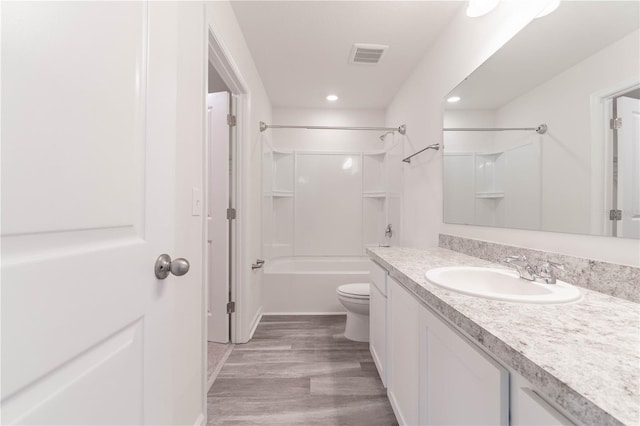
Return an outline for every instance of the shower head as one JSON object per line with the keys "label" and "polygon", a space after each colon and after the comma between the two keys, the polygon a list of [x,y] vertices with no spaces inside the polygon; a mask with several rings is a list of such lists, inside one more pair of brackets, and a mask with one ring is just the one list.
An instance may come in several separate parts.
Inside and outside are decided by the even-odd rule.
{"label": "shower head", "polygon": [[390,134],[394,134],[394,131],[389,131],[385,133],[379,137],[381,141],[385,141],[384,140],[386,136],[386,135]]}

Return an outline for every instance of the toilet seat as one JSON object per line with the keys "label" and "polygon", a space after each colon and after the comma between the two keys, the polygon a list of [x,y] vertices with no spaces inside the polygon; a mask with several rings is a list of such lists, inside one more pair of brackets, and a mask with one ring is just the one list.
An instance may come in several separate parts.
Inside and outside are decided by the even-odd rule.
{"label": "toilet seat", "polygon": [[346,310],[346,319],[344,337],[349,340],[361,342],[369,342],[370,287],[369,283],[351,283],[339,286],[336,291],[339,302],[343,305]]}
{"label": "toilet seat", "polygon": [[340,295],[344,297],[356,299],[370,299],[370,283],[352,283],[350,284],[345,284],[338,287],[337,292]]}

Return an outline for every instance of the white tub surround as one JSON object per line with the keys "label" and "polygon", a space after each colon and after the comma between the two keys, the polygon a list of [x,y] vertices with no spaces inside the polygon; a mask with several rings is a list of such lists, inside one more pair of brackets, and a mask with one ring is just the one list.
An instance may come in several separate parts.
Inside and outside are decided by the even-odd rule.
{"label": "white tub surround", "polygon": [[638,304],[582,288],[583,298],[574,303],[553,305],[534,305],[496,301],[455,293],[433,285],[423,275],[431,268],[446,266],[496,266],[490,262],[441,248],[419,249],[393,247],[368,249],[370,256],[419,301],[454,325],[470,339],[501,363],[523,376],[546,398],[581,424],[604,425],[637,424],[640,417],[638,404],[640,379],[639,374],[640,318]]}
{"label": "white tub surround", "polygon": [[326,314],[331,313],[342,314],[346,312],[336,296],[336,290],[341,285],[351,283],[365,283],[369,281],[369,273],[368,258],[362,257],[288,257],[275,259],[267,263],[264,269],[263,286],[263,308],[265,314]]}

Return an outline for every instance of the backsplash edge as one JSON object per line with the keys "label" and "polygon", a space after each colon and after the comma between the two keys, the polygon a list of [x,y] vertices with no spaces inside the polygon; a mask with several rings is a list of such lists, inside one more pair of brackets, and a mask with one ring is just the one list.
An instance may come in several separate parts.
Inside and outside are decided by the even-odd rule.
{"label": "backsplash edge", "polygon": [[439,234],[439,247],[447,249],[493,262],[499,263],[506,257],[512,255],[524,255],[534,264],[539,264],[548,260],[564,264],[565,271],[558,271],[558,278],[562,280],[578,286],[640,304],[640,268],[565,255],[557,253],[531,249],[456,236],[445,234]]}

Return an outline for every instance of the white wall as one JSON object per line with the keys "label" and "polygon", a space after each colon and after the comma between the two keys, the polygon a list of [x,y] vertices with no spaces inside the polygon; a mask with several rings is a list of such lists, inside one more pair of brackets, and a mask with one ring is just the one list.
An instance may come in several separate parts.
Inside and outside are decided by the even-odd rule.
{"label": "white wall", "polygon": [[[466,17],[463,9],[434,44],[423,60],[400,90],[388,108],[386,119],[388,124],[402,121],[407,123],[407,133],[405,151],[406,156],[429,144],[442,141],[442,100],[453,88],[538,14],[539,5],[534,2],[502,2],[494,12],[484,17],[473,19]],[[403,215],[401,244],[416,247],[437,247],[439,233],[443,233],[525,247],[559,252],[566,254],[631,265],[640,266],[640,250],[638,241],[600,237],[543,232],[443,224],[442,219],[442,153],[430,151],[412,159],[411,165],[405,165],[403,177]]]}
{"label": "white wall", "polygon": [[245,121],[244,126],[238,129],[241,165],[243,172],[239,177],[238,185],[242,188],[243,196],[238,201],[238,215],[242,225],[238,236],[242,250],[237,257],[241,267],[241,273],[238,277],[237,302],[237,320],[236,341],[246,342],[262,311],[262,270],[251,271],[251,263],[262,256],[261,237],[261,176],[262,136],[259,131],[259,121],[271,122],[271,104],[229,1],[214,1],[207,3],[207,23],[216,37],[220,41],[246,86],[248,101],[244,115]]}
{"label": "white wall", "polygon": [[[173,289],[174,329],[174,346],[172,355],[175,368],[171,385],[179,408],[174,408],[174,424],[193,424],[197,418],[196,414],[204,415],[207,406],[202,387],[206,368],[206,361],[203,357],[202,342],[206,304],[203,297],[204,265],[204,215],[192,216],[192,188],[204,188],[204,124],[203,107],[205,100],[205,74],[206,58],[203,54],[206,32],[203,20],[204,7],[202,3],[192,2],[180,2],[175,9],[177,36],[175,48],[177,56],[175,99],[176,97],[176,173],[179,178],[175,190],[176,208],[175,212],[176,230],[176,247],[172,257],[186,257],[191,263],[191,282],[182,281]],[[184,367],[200,365],[199,369]],[[198,286],[194,292],[194,285]]]}

